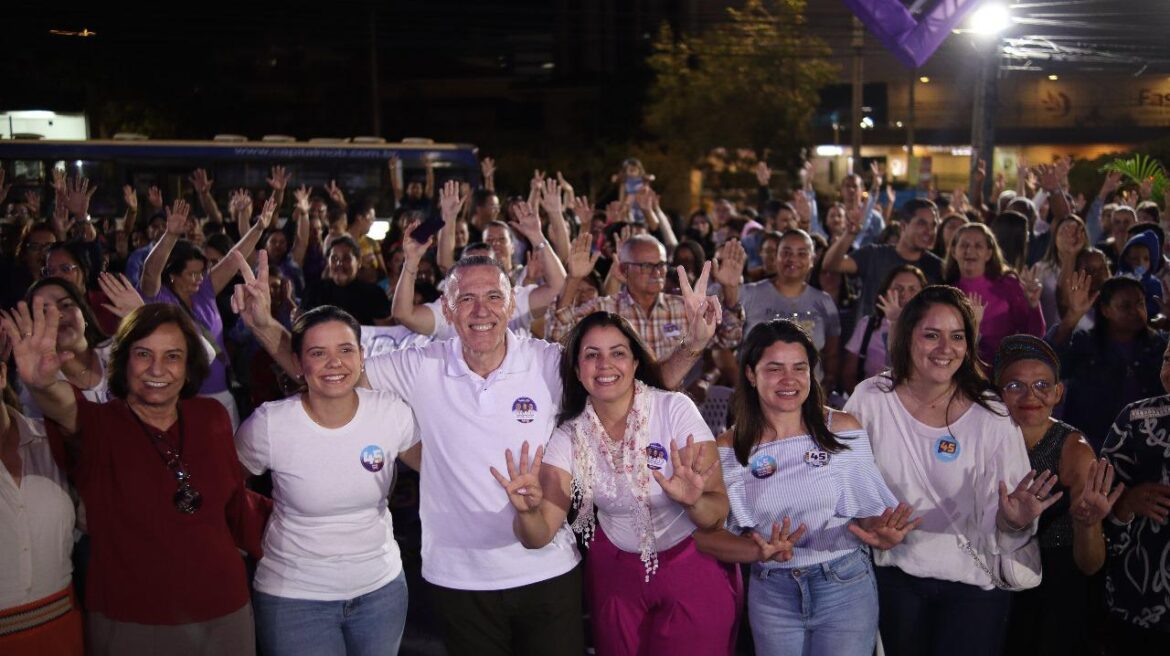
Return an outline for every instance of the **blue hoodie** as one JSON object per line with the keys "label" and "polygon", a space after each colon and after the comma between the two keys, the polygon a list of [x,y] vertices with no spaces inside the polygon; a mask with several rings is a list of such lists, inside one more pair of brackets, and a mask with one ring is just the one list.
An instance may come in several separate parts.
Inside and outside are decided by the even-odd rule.
{"label": "blue hoodie", "polygon": [[[1152,230],[1145,230],[1130,238],[1123,249],[1119,261],[1119,272],[1138,278],[1142,285],[1145,294],[1148,316],[1152,318],[1161,312],[1160,300],[1163,295],[1162,285],[1157,275],[1162,270],[1162,247],[1156,232]],[[1148,270],[1136,270],[1127,263],[1127,255],[1129,250],[1137,245],[1145,246],[1149,253],[1149,260],[1150,264]]]}

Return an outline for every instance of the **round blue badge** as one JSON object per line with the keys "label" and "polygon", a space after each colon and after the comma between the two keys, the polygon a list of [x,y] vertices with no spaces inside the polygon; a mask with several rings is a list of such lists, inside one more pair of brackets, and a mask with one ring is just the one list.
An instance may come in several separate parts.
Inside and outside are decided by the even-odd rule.
{"label": "round blue badge", "polygon": [[760,454],[753,458],[750,462],[750,470],[753,476],[758,479],[765,479],[776,473],[777,469],[777,462],[775,458],[769,455]]}
{"label": "round blue badge", "polygon": [[383,449],[376,445],[369,445],[362,450],[360,456],[360,460],[363,467],[371,472],[378,472],[385,466],[385,455]]}
{"label": "round blue badge", "polygon": [[521,423],[531,423],[535,419],[537,408],[535,401],[527,397],[518,397],[512,404],[512,411],[517,421]]}
{"label": "round blue badge", "polygon": [[957,439],[951,435],[945,435],[938,438],[935,444],[934,451],[935,458],[942,462],[953,462],[960,456],[960,445]]}

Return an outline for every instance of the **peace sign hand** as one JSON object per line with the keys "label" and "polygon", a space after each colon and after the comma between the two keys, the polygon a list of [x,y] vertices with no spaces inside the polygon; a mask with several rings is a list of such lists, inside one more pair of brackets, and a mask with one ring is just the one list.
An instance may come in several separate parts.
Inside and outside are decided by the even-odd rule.
{"label": "peace sign hand", "polygon": [[519,465],[514,461],[512,452],[509,448],[505,453],[508,477],[504,477],[494,466],[490,467],[491,473],[505,490],[512,505],[519,513],[528,513],[536,511],[542,503],[543,493],[539,478],[544,451],[542,446],[538,446],[530,464],[528,458],[529,444],[526,440],[521,447]]}
{"label": "peace sign hand", "polygon": [[271,311],[271,292],[269,284],[269,269],[267,251],[262,249],[257,252],[257,270],[254,275],[245,257],[237,249],[231,252],[237,267],[245,282],[235,286],[231,300],[231,309],[239,315],[247,327],[255,332],[276,323]]}
{"label": "peace sign hand", "polygon": [[795,544],[804,536],[807,527],[802,523],[795,532],[790,533],[791,521],[789,517],[785,517],[782,524],[773,523],[772,531],[770,539],[766,540],[757,532],[753,531],[750,536],[756,544],[760,551],[759,562],[773,561],[783,563],[793,559]]}
{"label": "peace sign hand", "polygon": [[717,296],[706,296],[707,284],[711,269],[711,262],[707,261],[704,266],[692,290],[686,270],[681,265],[677,269],[680,291],[686,311],[689,348],[695,350],[704,348],[714,336],[722,318],[722,308]]}
{"label": "peace sign hand", "polygon": [[653,471],[653,476],[668,497],[688,509],[694,506],[702,496],[706,482],[710,477],[718,464],[717,460],[713,460],[706,468],[700,470],[701,449],[695,447],[693,435],[688,435],[684,450],[685,454],[681,456],[675,440],[671,438],[670,449],[670,459],[673,471],[669,480],[659,471]]}
{"label": "peace sign hand", "polygon": [[882,515],[875,517],[862,518],[848,524],[848,530],[865,543],[877,549],[888,550],[901,543],[907,534],[917,528],[923,521],[921,517],[911,520],[909,518],[914,509],[906,503],[899,503],[896,508],[886,508]]}
{"label": "peace sign hand", "polygon": [[1109,513],[1125,489],[1124,483],[1120,483],[1111,490],[1115,472],[1111,463],[1105,457],[1090,463],[1085,484],[1079,496],[1073,503],[1070,511],[1074,521],[1083,525],[1093,525],[1102,521]]}

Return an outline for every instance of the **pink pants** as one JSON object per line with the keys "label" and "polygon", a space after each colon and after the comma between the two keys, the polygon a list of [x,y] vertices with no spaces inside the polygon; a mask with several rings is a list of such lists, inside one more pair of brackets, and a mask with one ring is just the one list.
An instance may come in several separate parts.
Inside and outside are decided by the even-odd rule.
{"label": "pink pants", "polygon": [[709,656],[733,654],[743,594],[742,580],[738,566],[722,563],[698,551],[691,537],[658,555],[659,567],[648,583],[644,582],[645,570],[639,554],[619,550],[599,527],[586,557],[586,590],[590,605],[594,644],[598,656],[653,656],[659,654]]}

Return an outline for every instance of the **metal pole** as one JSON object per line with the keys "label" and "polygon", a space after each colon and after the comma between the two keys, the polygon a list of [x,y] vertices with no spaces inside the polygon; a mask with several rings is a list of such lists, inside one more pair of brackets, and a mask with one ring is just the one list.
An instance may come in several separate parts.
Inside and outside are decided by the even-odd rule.
{"label": "metal pole", "polygon": [[917,174],[914,161],[915,129],[915,95],[918,73],[917,69],[911,69],[909,73],[908,100],[908,112],[906,124],[906,136],[907,168],[906,172],[907,180],[913,183],[917,183]]}
{"label": "metal pole", "polygon": [[864,42],[864,34],[861,21],[854,16],[852,20],[853,30],[851,44],[853,48],[852,89],[851,134],[852,153],[854,172],[861,172],[861,144],[862,140],[861,127],[863,98],[862,75],[863,70],[862,53]]}
{"label": "metal pole", "polygon": [[968,189],[974,190],[978,160],[986,161],[987,174],[983,184],[983,196],[986,202],[994,202],[990,197],[994,177],[992,173],[994,160],[995,136],[995,119],[998,108],[998,78],[1000,42],[998,36],[987,48],[983,55],[976,86],[972,120],[972,152],[969,171]]}

